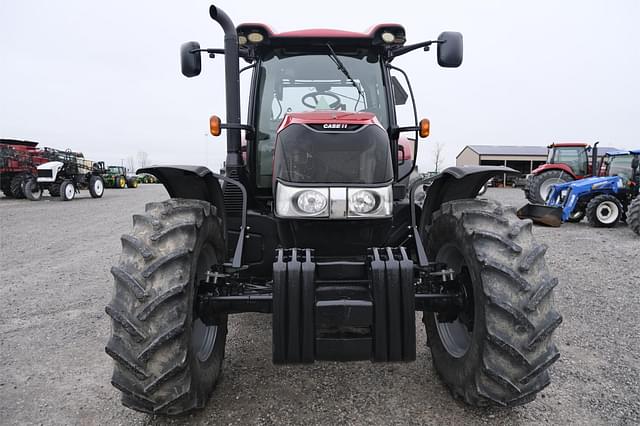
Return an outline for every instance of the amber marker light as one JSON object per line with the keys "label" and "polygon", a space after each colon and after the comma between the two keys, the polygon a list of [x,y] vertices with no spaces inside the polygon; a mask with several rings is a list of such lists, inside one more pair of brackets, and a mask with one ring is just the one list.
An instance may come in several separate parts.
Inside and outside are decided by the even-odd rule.
{"label": "amber marker light", "polygon": [[221,121],[219,117],[215,115],[214,115],[210,117],[210,131],[213,136],[219,136],[221,133]]}
{"label": "amber marker light", "polygon": [[429,136],[430,132],[430,121],[425,118],[420,121],[419,126],[419,134],[421,138],[425,138]]}

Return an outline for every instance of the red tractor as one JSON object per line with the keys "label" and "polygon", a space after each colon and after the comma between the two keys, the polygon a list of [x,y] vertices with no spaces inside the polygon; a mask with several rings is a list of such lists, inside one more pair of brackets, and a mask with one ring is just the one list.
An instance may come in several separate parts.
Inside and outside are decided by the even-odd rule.
{"label": "red tractor", "polygon": [[13,198],[25,198],[24,189],[24,185],[29,178],[35,177],[36,173],[36,167],[41,164],[45,163],[49,160],[43,151],[37,148],[38,143],[36,142],[15,140],[11,139],[0,139],[0,188],[5,196]]}
{"label": "red tractor", "polygon": [[[475,195],[492,176],[518,172],[503,166],[450,167],[434,177],[414,177],[418,138],[429,136],[429,121],[418,119],[408,75],[393,62],[398,56],[435,47],[440,67],[455,68],[462,64],[462,34],[443,31],[437,39],[408,44],[404,26],[384,23],[364,32],[318,29],[278,33],[262,23],[235,25],[223,10],[212,5],[208,13],[224,30],[224,48],[201,48],[197,42],[184,43],[181,50],[182,73],[189,78],[201,73],[201,53],[225,56],[226,124],[216,116],[210,118],[210,132],[217,137],[226,128],[227,152],[224,175],[200,166],[151,166],[137,172],[154,174],[167,189],[171,199],[147,204],[144,214],[133,215],[133,231],[121,237],[122,254],[112,269],[115,293],[106,308],[113,327],[105,352],[115,360],[111,382],[121,393],[124,406],[154,414],[178,415],[204,406],[212,394],[223,365],[229,315],[258,311],[272,327],[272,361],[277,364],[310,363],[327,360],[340,361],[408,362],[416,360],[416,311],[422,317],[434,367],[453,395],[474,406],[515,406],[530,402],[551,382],[548,369],[560,356],[551,336],[563,319],[553,306],[553,290],[558,282],[544,265],[545,246],[534,242],[530,222],[518,220],[513,209]],[[241,123],[240,72],[252,72],[246,123]],[[412,113],[403,118],[396,109],[409,99]],[[423,204],[416,203],[416,190],[429,184]],[[249,63],[240,71],[239,58]],[[409,147],[401,135],[411,135]]]}
{"label": "red tractor", "polygon": [[544,164],[532,171],[532,175],[528,178],[524,189],[527,199],[534,204],[544,204],[549,193],[552,185],[580,179],[589,176],[596,176],[600,173],[594,169],[594,164],[598,165],[598,154],[597,147],[598,143],[594,144],[593,148],[588,144],[576,142],[568,143],[555,143],[548,146],[549,150],[546,164]]}

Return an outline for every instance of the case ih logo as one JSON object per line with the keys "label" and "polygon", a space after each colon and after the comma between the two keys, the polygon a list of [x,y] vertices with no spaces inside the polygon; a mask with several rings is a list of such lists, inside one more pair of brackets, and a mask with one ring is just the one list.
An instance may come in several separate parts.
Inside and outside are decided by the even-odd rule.
{"label": "case ih logo", "polygon": [[337,123],[326,123],[328,124],[323,124],[323,128],[326,129],[347,129],[348,127],[348,125],[347,124]]}

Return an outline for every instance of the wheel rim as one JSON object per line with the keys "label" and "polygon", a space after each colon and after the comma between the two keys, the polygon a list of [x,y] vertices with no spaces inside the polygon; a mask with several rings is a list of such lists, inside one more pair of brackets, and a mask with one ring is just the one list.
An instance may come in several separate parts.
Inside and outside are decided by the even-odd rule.
{"label": "wheel rim", "polygon": [[583,217],[584,216],[584,212],[582,211],[577,211],[572,213],[571,212],[570,218],[573,220],[577,220]]}
{"label": "wheel rim", "polygon": [[97,179],[94,184],[94,192],[98,195],[102,195],[102,193],[104,189],[104,187],[101,180],[99,179]]}
{"label": "wheel rim", "polygon": [[72,184],[68,184],[65,188],[65,195],[67,199],[72,199],[75,193],[75,189]]}
{"label": "wheel rim", "polygon": [[619,214],[619,209],[615,202],[609,201],[605,201],[597,206],[596,211],[596,217],[601,223],[608,224],[614,223],[617,219]]}
{"label": "wheel rim", "polygon": [[439,336],[445,350],[454,358],[461,358],[466,354],[471,346],[473,330],[473,293],[471,279],[466,263],[463,256],[455,246],[449,244],[441,248],[437,256],[437,262],[441,262],[446,263],[448,267],[454,269],[458,274],[459,279],[462,281],[462,288],[465,300],[464,307],[453,322],[440,322],[438,318],[438,314],[434,312],[434,319]]}
{"label": "wheel rim", "polygon": [[552,185],[560,184],[565,182],[564,180],[557,178],[551,178],[546,180],[541,184],[540,189],[540,195],[542,199],[546,201],[548,196],[551,191]]}
{"label": "wheel rim", "polygon": [[197,309],[195,309],[195,303],[197,299],[197,283],[201,280],[205,278],[205,274],[209,267],[215,263],[215,257],[213,249],[209,244],[202,248],[197,264],[196,282],[194,296],[194,319],[192,323],[191,338],[191,346],[199,362],[204,363],[210,358],[213,352],[217,338],[218,326],[208,326],[203,323],[197,315]]}
{"label": "wheel rim", "polygon": [[41,198],[42,194],[42,190],[36,182],[32,180],[28,181],[25,187],[25,192],[27,191],[31,194],[31,198],[35,200],[39,200]]}

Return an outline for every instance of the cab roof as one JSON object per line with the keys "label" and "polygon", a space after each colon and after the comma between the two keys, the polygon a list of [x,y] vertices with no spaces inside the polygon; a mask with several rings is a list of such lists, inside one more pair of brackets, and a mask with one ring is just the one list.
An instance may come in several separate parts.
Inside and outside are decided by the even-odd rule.
{"label": "cab roof", "polygon": [[238,36],[246,36],[252,33],[258,32],[264,37],[264,41],[257,43],[257,45],[270,45],[276,47],[304,43],[323,42],[336,42],[341,44],[366,45],[370,46],[374,45],[383,44],[381,36],[382,32],[389,32],[393,34],[395,38],[391,45],[402,46],[406,40],[406,33],[403,25],[392,23],[386,23],[375,25],[362,32],[358,32],[334,29],[322,29],[324,28],[296,30],[283,32],[276,32],[273,28],[268,25],[260,23],[244,23],[237,26],[237,32]]}

